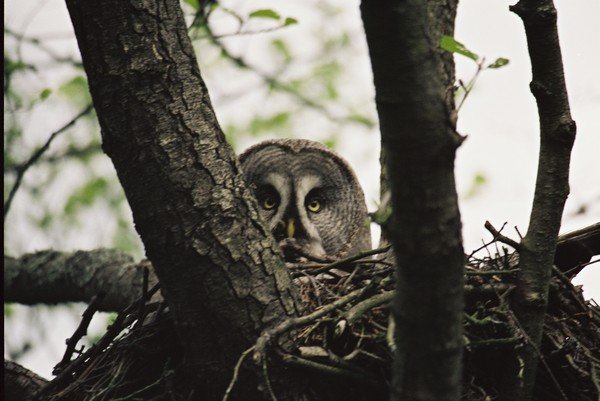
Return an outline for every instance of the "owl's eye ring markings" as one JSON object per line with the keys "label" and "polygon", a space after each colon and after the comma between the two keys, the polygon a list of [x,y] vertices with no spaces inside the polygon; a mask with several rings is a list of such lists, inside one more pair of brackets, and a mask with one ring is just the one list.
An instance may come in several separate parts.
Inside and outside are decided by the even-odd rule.
{"label": "owl's eye ring markings", "polygon": [[268,196],[264,198],[262,202],[262,207],[266,210],[270,210],[276,207],[277,203],[276,199],[272,197]]}
{"label": "owl's eye ring markings", "polygon": [[309,211],[313,213],[318,213],[322,208],[322,201],[319,197],[314,197],[306,201],[306,206]]}

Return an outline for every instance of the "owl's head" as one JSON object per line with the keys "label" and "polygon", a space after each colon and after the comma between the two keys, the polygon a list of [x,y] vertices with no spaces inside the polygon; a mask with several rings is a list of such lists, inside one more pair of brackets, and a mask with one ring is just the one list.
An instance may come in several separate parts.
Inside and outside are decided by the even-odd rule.
{"label": "owl's head", "polygon": [[317,142],[297,139],[282,139],[266,141],[251,147],[240,155],[240,161],[247,183],[253,190],[257,199],[260,212],[280,245],[287,261],[294,261],[298,256],[290,251],[286,245],[291,245],[309,255],[339,258],[370,248],[371,244],[369,223],[364,195],[353,171],[343,159]]}

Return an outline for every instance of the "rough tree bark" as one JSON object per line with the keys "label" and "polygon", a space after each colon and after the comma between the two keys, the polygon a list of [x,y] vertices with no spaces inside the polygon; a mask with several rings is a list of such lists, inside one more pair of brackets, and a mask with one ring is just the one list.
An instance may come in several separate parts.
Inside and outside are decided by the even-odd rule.
{"label": "rough tree bark", "polygon": [[29,305],[41,303],[52,304],[71,302],[89,302],[96,295],[102,291],[105,295],[99,309],[103,311],[121,311],[142,295],[144,267],[149,268],[149,287],[153,286],[157,280],[148,261],[135,263],[132,257],[122,252],[111,249],[99,249],[90,251],[79,251],[70,253],[48,250],[24,255],[18,258],[4,256],[4,302],[14,302]]}
{"label": "rough tree bark", "polygon": [[530,88],[537,102],[540,126],[540,146],[536,186],[528,230],[519,247],[521,269],[512,302],[517,318],[528,337],[527,345],[519,352],[524,365],[523,379],[515,378],[512,385],[502,397],[506,400],[531,400],[537,371],[544,318],[548,302],[548,292],[554,258],[564,205],[569,192],[569,163],[576,132],[576,124],[571,118],[562,62],[562,58],[556,22],[557,14],[552,0],[522,0],[509,9],[521,17],[524,23],[532,69],[532,79]]}
{"label": "rough tree bark", "polygon": [[[298,313],[293,286],[272,237],[259,218],[252,194],[245,187],[234,153],[225,140],[211,106],[206,87],[202,80],[178,1],[66,0],[71,16],[102,132],[103,148],[112,160],[132,210],[136,228],[144,243],[147,255],[155,267],[163,293],[173,313],[178,334],[186,350],[186,357],[198,399],[214,399],[222,397],[230,373],[242,351],[251,345],[263,329]],[[279,385],[275,376],[275,389],[284,400],[289,389]],[[281,345],[286,346],[286,336]]]}
{"label": "rough tree bark", "polygon": [[43,386],[47,384],[47,380],[46,380],[25,368],[11,361],[4,360],[4,382],[3,394],[6,400],[11,400],[30,401],[34,400],[36,394]]}
{"label": "rough tree bark", "polygon": [[[439,25],[453,26],[457,2],[417,1],[381,1],[363,0],[361,7],[373,71],[383,148],[387,155],[385,168],[391,185],[392,213],[388,231],[397,259],[397,289],[393,315],[396,321],[396,343],[398,348],[395,360],[392,400],[458,400],[460,396],[461,378],[463,288],[463,273],[464,259],[461,236],[461,225],[454,179],[454,164],[455,150],[462,140],[456,132],[453,108],[448,106],[448,94],[453,92],[444,81],[444,67],[439,56]],[[438,35],[431,34],[437,28]]]}

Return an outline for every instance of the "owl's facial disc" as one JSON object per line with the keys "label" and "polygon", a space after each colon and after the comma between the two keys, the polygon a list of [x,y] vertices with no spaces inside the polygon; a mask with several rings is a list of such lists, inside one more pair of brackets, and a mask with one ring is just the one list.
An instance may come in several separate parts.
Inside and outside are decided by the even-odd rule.
{"label": "owl's facial disc", "polygon": [[257,187],[257,199],[264,215],[269,223],[272,233],[282,249],[286,260],[291,261],[297,259],[297,250],[301,250],[308,254],[318,256],[325,254],[318,231],[310,219],[311,215],[320,212],[323,203],[322,199],[313,195],[315,187],[321,183],[318,176],[309,175],[294,179],[289,176],[278,173],[269,173],[262,184]]}
{"label": "owl's facial disc", "polygon": [[307,254],[339,258],[371,247],[369,228],[365,223],[367,219],[367,212],[363,194],[355,175],[348,164],[337,155],[318,143],[300,139],[279,139],[267,141],[254,145],[239,156],[246,181],[254,188],[262,218],[266,222],[289,260],[286,249],[294,247]]}

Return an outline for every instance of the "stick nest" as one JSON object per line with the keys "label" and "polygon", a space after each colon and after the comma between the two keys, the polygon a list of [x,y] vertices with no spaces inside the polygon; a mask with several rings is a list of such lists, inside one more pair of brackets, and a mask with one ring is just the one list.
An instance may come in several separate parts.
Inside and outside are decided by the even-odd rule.
{"label": "stick nest", "polygon": [[[292,330],[297,348],[294,354],[283,353],[272,346],[260,348],[270,362],[283,363],[306,377],[314,377],[315,393],[329,394],[320,399],[387,399],[394,342],[390,307],[394,286],[394,268],[387,257],[371,252],[369,256],[356,257],[340,263],[302,263],[290,265],[305,309],[304,318],[286,326],[285,330]],[[179,385],[185,376],[176,372],[182,361],[183,351],[177,341],[170,315],[164,303],[149,303],[151,289],[144,297],[119,315],[104,337],[92,348],[61,366],[56,377],[43,392],[44,398],[54,400],[185,399],[191,394],[182,394]],[[508,303],[518,269],[518,257],[496,247],[492,253],[489,245],[477,253],[485,256],[470,255],[465,270],[465,288],[463,400],[494,400],[507,372],[522,368],[514,351],[528,342]],[[585,300],[579,287],[574,286],[564,274],[556,270],[550,286],[549,308],[546,315],[535,394],[535,400],[597,400],[600,392],[600,307],[592,300]],[[270,336],[282,334],[283,330],[270,332]]]}

